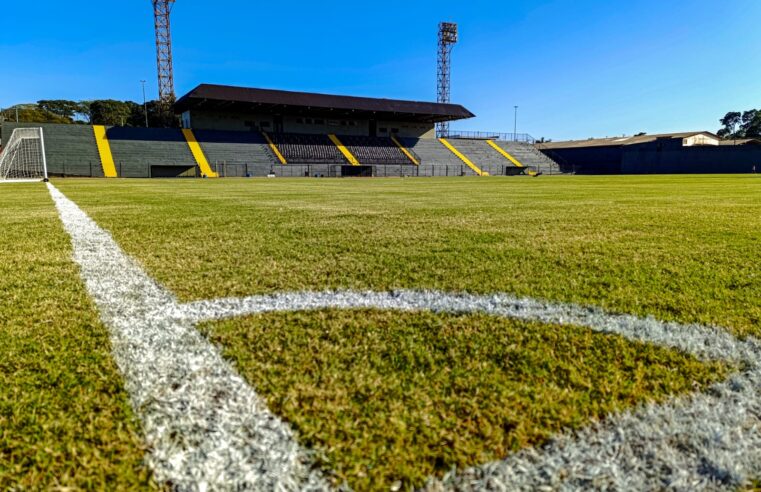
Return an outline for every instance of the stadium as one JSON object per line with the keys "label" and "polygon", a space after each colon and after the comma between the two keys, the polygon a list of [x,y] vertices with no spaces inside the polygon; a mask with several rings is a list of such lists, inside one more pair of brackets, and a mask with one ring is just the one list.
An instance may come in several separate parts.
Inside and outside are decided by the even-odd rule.
{"label": "stadium", "polygon": [[[592,16],[578,2],[454,9],[465,22],[440,22],[428,5],[408,5],[409,26],[400,22],[397,9],[299,4],[286,21],[257,25],[258,55],[280,57],[298,70],[264,62],[255,72],[282,84],[240,84],[231,52],[239,29],[250,40],[246,15],[282,19],[279,4],[201,9],[189,1],[153,0],[141,6],[105,6],[90,21],[119,10],[131,36],[133,19],[151,20],[151,70],[157,70],[157,101],[46,99],[0,111],[0,456],[0,490],[348,491],[757,490],[761,480],[761,277],[758,232],[761,228],[761,112],[728,113],[721,130],[667,132],[652,119],[657,132],[581,139],[592,123],[562,116],[581,107],[556,108],[541,121],[563,137],[555,141],[518,132],[518,105],[499,103],[502,80],[491,71],[500,53],[509,52],[508,74],[520,70],[541,99],[553,97],[529,71],[560,73],[563,63],[519,52],[493,32],[495,23],[520,17],[510,29],[543,32],[562,25],[577,44],[570,49],[593,92],[604,77],[604,46],[613,44],[610,24],[622,31],[611,56],[620,60],[630,23],[639,44],[654,38],[666,52],[673,31],[649,32],[675,6],[594,8],[601,22],[567,23],[571,15]],[[435,73],[435,96],[404,97],[380,80],[363,96],[336,67],[360,65],[368,50],[314,39],[313,27],[390,25],[398,28],[376,48],[398,58],[421,38]],[[761,43],[750,27],[761,7],[749,3],[742,9],[678,11],[695,26],[715,25],[722,37]],[[290,41],[331,47],[327,81],[276,51]],[[87,51],[84,59],[115,98],[120,80],[101,71],[131,62],[103,32],[104,51]],[[641,84],[666,77],[668,65],[685,72],[702,60],[670,57],[656,74],[641,74],[659,56],[654,49],[634,69]],[[71,80],[52,75],[45,88],[65,96],[96,93],[80,72]],[[14,35],[44,47],[73,73],[82,54],[16,30]],[[513,132],[464,129],[492,126],[493,106],[507,107]],[[39,21],[45,27],[83,13],[71,4]],[[23,101],[23,78],[5,77],[0,88]],[[755,93],[741,91],[723,104],[751,104]],[[470,66],[452,55],[454,48],[482,56]],[[179,77],[200,73],[175,96],[175,67]],[[56,36],[90,38],[94,24]],[[606,106],[604,127],[620,128],[615,112]],[[422,38],[419,23],[433,14],[437,20]],[[672,111],[659,121],[698,121]],[[213,37],[209,69],[199,53]],[[700,45],[707,64],[716,60],[706,43]],[[132,43],[124,43],[126,54],[143,57]],[[589,35],[596,49],[586,51],[581,33]],[[619,101],[630,113],[645,104]],[[461,65],[472,79],[452,78]],[[696,27],[695,44],[709,36]],[[25,9],[9,5],[10,19]],[[419,77],[408,69],[398,79]]]}

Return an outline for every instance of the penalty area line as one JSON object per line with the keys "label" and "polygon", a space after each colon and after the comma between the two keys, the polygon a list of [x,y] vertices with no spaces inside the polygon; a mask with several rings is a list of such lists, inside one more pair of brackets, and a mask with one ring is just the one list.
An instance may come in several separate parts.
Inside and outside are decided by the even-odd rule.
{"label": "penalty area line", "polygon": [[64,226],[71,237],[74,258],[89,293],[95,302],[103,322],[109,328],[113,355],[122,375],[134,409],[141,421],[148,450],[146,459],[159,482],[166,482],[181,490],[327,490],[331,488],[315,468],[309,452],[301,448],[289,427],[269,411],[265,403],[245,381],[224,361],[216,348],[208,342],[182,314],[176,299],[143,272],[139,266],[121,250],[112,238],[71,201],[52,185],[47,184]]}

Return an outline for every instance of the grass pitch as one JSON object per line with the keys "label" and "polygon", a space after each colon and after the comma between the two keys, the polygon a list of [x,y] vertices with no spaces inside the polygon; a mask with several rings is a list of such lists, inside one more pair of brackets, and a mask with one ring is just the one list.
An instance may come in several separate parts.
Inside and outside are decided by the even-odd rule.
{"label": "grass pitch", "polygon": [[112,234],[128,253],[140,260],[149,272],[183,299],[192,300],[292,290],[427,288],[478,293],[504,292],[559,301],[598,305],[613,311],[655,316],[661,319],[728,326],[738,334],[758,333],[761,319],[760,239],[761,221],[761,180],[756,176],[656,176],[576,177],[534,179],[428,179],[320,180],[311,179],[187,181],[60,181],[55,184]]}
{"label": "grass pitch", "polygon": [[[604,307],[610,310],[679,321],[723,325],[738,334],[759,334],[761,291],[757,230],[761,230],[761,181],[754,176],[528,178],[524,179],[248,180],[138,181],[58,180],[55,184],[112,235],[154,277],[185,301],[298,290],[427,288],[478,293],[500,292]],[[637,404],[699,388],[724,376],[729,369],[719,364],[705,364],[678,353],[580,329],[469,316],[330,310],[321,312],[262,315],[206,325],[205,330],[275,410],[299,431],[303,441],[322,454],[324,465],[359,489],[419,486],[428,475],[497,458],[523,446],[541,443],[552,433]],[[142,451],[109,351],[108,339],[70,261],[70,248],[44,186],[28,185],[0,190],[3,256],[0,260],[0,287],[11,294],[0,299],[3,341],[0,347],[0,488],[96,487],[105,482],[117,489],[153,487],[140,462]]]}
{"label": "grass pitch", "polygon": [[717,363],[705,364],[677,352],[573,327],[561,327],[476,315],[465,316],[377,311],[329,311],[263,315],[206,325],[205,330],[267,401],[270,408],[293,425],[304,443],[318,452],[326,469],[333,472],[338,483],[345,481],[356,490],[410,490],[422,486],[428,477],[500,459],[521,448],[544,443],[549,436],[646,401],[658,401],[667,396],[700,389],[727,376],[727,367]]}
{"label": "grass pitch", "polygon": [[96,490],[107,484],[110,490],[142,490],[154,488],[148,471],[142,464],[144,450],[115,366],[111,359],[108,335],[80,282],[78,272],[71,260],[71,247],[46,188],[40,184],[3,185],[0,191],[0,294],[0,490]]}

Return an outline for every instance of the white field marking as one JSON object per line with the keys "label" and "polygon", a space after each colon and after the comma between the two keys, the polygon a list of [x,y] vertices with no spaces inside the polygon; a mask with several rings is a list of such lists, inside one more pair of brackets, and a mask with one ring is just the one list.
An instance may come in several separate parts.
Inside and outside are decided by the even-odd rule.
{"label": "white field marking", "polygon": [[146,458],[158,481],[170,483],[177,490],[328,490],[328,484],[313,467],[309,454],[300,447],[288,426],[270,412],[263,401],[223,359],[218,352],[183,316],[175,298],[144,273],[136,263],[123,252],[110,236],[53,186],[47,184],[64,226],[72,238],[74,260],[79,264],[85,284],[110,332],[113,354],[122,374],[133,406],[142,423],[149,451]]}
{"label": "white field marking", "polygon": [[[427,490],[574,490],[578,489],[649,490],[669,488],[677,490],[716,490],[734,488],[761,474],[761,346],[755,339],[739,340],[719,328],[659,322],[655,319],[605,313],[599,309],[498,295],[478,296],[427,291],[369,292],[307,292],[199,302],[180,305],[124,255],[108,234],[51,186],[51,191],[74,242],[75,256],[89,289],[112,331],[114,350],[139,414],[149,421],[149,445],[165,449],[158,456],[172,456],[164,441],[183,442],[185,448],[178,459],[182,466],[166,466],[167,459],[149,458],[165,478],[179,470],[188,489],[198,485],[209,469],[225,475],[225,481],[209,481],[213,486],[234,488],[275,483],[286,489],[301,480],[313,488],[326,487],[318,475],[308,470],[308,455],[298,448],[286,426],[269,413],[259,398],[220,358],[218,353],[193,329],[193,323],[265,312],[283,312],[327,308],[368,308],[486,314],[548,323],[585,326],[597,331],[676,349],[704,359],[727,360],[743,364],[744,372],[711,387],[706,393],[675,398],[663,405],[650,405],[617,415],[573,433],[562,434],[542,448],[524,450],[508,458],[429,481]],[[228,410],[218,411],[213,407],[227,404],[228,393],[210,403],[208,397],[218,382],[203,375],[198,378],[188,370],[201,351],[212,359],[211,372],[221,371],[223,381],[248,394],[253,416],[249,420]],[[241,469],[236,457],[270,465],[263,477],[260,469],[250,476],[218,468],[220,461]],[[232,452],[220,460],[216,454],[220,439],[204,425],[226,429],[222,434],[234,434]],[[240,429],[259,419],[267,420],[269,432],[253,431],[240,440]],[[202,403],[188,398],[187,390],[193,387]],[[214,445],[205,446],[206,435],[214,434]],[[273,442],[279,450],[280,460],[271,456]],[[183,419],[191,425],[173,426],[176,418]],[[173,433],[157,427],[171,424]],[[276,469],[284,475],[269,476]]]}
{"label": "white field marking", "polygon": [[191,303],[181,307],[194,322],[268,312],[323,309],[374,308],[388,310],[424,310],[455,313],[484,313],[497,316],[556,324],[585,326],[599,332],[621,335],[628,339],[676,349],[703,359],[724,360],[742,364],[745,372],[713,386],[705,393],[676,398],[662,405],[650,405],[614,416],[573,433],[561,434],[544,447],[524,450],[503,460],[449,474],[442,480],[431,479],[426,486],[427,491],[462,490],[663,490],[712,490],[731,489],[747,484],[751,478],[761,477],[761,345],[754,339],[739,340],[721,328],[660,322],[655,319],[606,313],[602,310],[503,295],[481,296],[424,291],[399,291],[391,293],[355,292],[291,293]]}
{"label": "white field marking", "polygon": [[180,306],[182,313],[195,323],[267,312],[303,311],[329,308],[340,309],[374,308],[385,310],[428,311],[454,313],[482,313],[502,317],[553,324],[584,326],[600,332],[622,335],[628,339],[676,349],[706,360],[729,360],[750,365],[761,365],[761,345],[756,339],[738,340],[726,330],[694,324],[690,325],[659,321],[654,318],[642,318],[630,315],[610,314],[598,308],[548,302],[526,298],[520,298],[504,294],[484,295],[456,294],[433,291],[400,290],[392,292],[358,292],[354,291],[298,292],[194,302]]}

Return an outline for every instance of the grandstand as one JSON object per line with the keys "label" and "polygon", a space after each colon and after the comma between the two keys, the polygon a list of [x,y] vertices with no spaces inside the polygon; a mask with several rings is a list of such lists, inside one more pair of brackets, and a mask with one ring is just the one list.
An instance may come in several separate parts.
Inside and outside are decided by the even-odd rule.
{"label": "grandstand", "polygon": [[435,138],[436,123],[473,118],[473,114],[461,105],[306,93],[203,84],[179,99],[173,108],[182,121],[182,129],[118,127],[71,125],[4,124],[0,130],[0,138],[18,126],[43,126],[48,144],[47,149],[50,174],[54,176],[128,177],[140,178],[157,177],[310,176],[429,176],[510,175],[557,172],[558,168],[552,160],[537,150],[528,136],[512,141],[500,137],[460,136],[443,139]]}

